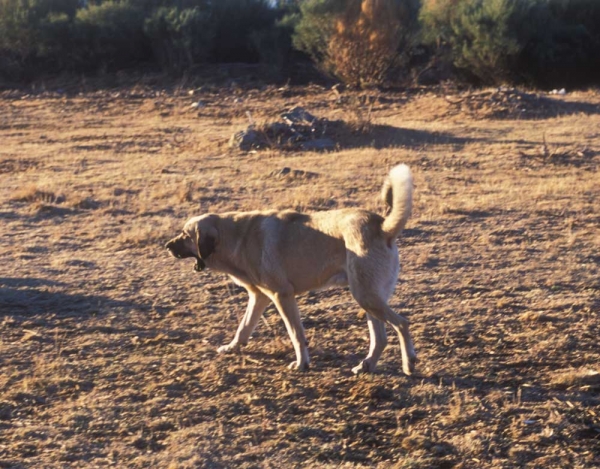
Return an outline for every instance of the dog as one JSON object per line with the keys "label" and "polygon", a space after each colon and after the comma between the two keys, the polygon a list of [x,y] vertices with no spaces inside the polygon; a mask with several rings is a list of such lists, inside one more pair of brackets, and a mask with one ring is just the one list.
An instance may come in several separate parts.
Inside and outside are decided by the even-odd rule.
{"label": "dog", "polygon": [[412,375],[417,360],[409,330],[408,320],[394,312],[387,303],[394,291],[400,268],[396,239],[409,219],[412,210],[413,182],[409,167],[403,164],[392,168],[384,183],[381,195],[389,207],[387,215],[382,216],[363,209],[349,208],[309,213],[269,210],[215,214],[211,213],[191,218],[185,223],[182,233],[168,242],[165,247],[176,258],[196,258],[195,271],[201,271],[207,267],[216,271],[226,273],[234,282],[247,290],[249,297],[247,308],[232,341],[218,349],[219,353],[233,352],[246,344],[264,311],[272,301],[284,322],[294,347],[296,359],[289,367],[307,371],[310,362],[304,329],[295,296],[304,292],[336,286],[348,286],[353,297],[366,312],[370,337],[370,346],[368,356],[352,370],[356,374],[374,371],[377,363],[387,344],[386,323],[396,331],[400,340],[403,373]]}

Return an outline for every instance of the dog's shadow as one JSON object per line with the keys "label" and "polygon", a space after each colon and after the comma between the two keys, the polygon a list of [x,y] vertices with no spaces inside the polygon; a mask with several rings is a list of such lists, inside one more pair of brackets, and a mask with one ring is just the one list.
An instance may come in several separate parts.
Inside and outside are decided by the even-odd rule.
{"label": "dog's shadow", "polygon": [[21,318],[36,315],[47,315],[52,314],[58,317],[70,316],[85,317],[103,315],[116,310],[129,311],[134,310],[156,310],[157,306],[150,303],[144,303],[128,299],[117,299],[95,293],[68,292],[69,285],[63,282],[40,278],[25,278],[3,277],[0,281],[0,317],[8,315]]}

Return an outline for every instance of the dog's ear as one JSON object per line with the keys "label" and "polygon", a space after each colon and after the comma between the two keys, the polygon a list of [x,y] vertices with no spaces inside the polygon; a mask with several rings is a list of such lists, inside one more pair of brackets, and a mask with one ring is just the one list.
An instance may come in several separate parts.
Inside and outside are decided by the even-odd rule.
{"label": "dog's ear", "polygon": [[199,254],[201,259],[206,260],[214,251],[218,243],[218,231],[213,227],[203,230],[197,229],[197,238],[196,240]]}

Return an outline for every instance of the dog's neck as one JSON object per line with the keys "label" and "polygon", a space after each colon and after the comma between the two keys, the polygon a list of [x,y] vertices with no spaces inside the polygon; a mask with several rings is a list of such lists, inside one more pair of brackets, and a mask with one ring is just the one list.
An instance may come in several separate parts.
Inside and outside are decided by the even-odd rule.
{"label": "dog's neck", "polygon": [[[234,242],[230,243],[230,240],[223,239],[216,249],[205,261],[205,265],[212,270],[229,275],[236,284],[243,286],[257,284],[259,283],[259,279],[251,278],[249,271],[245,266],[245,261],[241,255],[244,250],[240,248],[242,243]],[[229,248],[233,244],[233,249]]]}

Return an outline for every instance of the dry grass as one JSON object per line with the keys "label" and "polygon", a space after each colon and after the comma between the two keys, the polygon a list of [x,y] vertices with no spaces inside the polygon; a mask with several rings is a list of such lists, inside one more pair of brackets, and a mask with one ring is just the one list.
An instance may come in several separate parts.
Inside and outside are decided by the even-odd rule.
{"label": "dry grass", "polygon": [[[556,99],[551,110],[541,107],[497,120],[464,112],[436,93],[371,93],[368,102],[351,96],[345,105],[322,88],[197,89],[192,97],[184,86],[157,90],[142,84],[134,88],[73,94],[28,95],[15,91],[0,96],[0,259],[3,269],[0,279],[0,467],[265,468],[296,467],[351,468],[433,468],[594,467],[599,466],[600,408],[598,376],[600,323],[598,175],[600,110],[598,93],[588,91]],[[175,261],[164,252],[163,243],[178,231],[187,217],[208,211],[242,210],[268,206],[317,210],[353,206],[382,210],[377,195],[387,168],[401,161],[412,166],[416,184],[414,215],[400,242],[403,271],[392,306],[410,319],[420,361],[416,377],[402,376],[397,343],[393,337],[376,375],[356,377],[349,371],[368,351],[368,335],[364,317],[345,289],[306,294],[300,300],[314,366],[304,375],[285,369],[294,352],[277,313],[270,307],[247,348],[236,356],[217,356],[216,347],[231,339],[245,305],[245,294],[220,274],[193,272],[193,262]],[[338,151],[325,154],[272,150],[244,155],[227,149],[230,134],[248,125],[248,111],[257,122],[268,121],[296,104],[317,115],[349,124]],[[191,111],[192,101],[205,104]]]}

